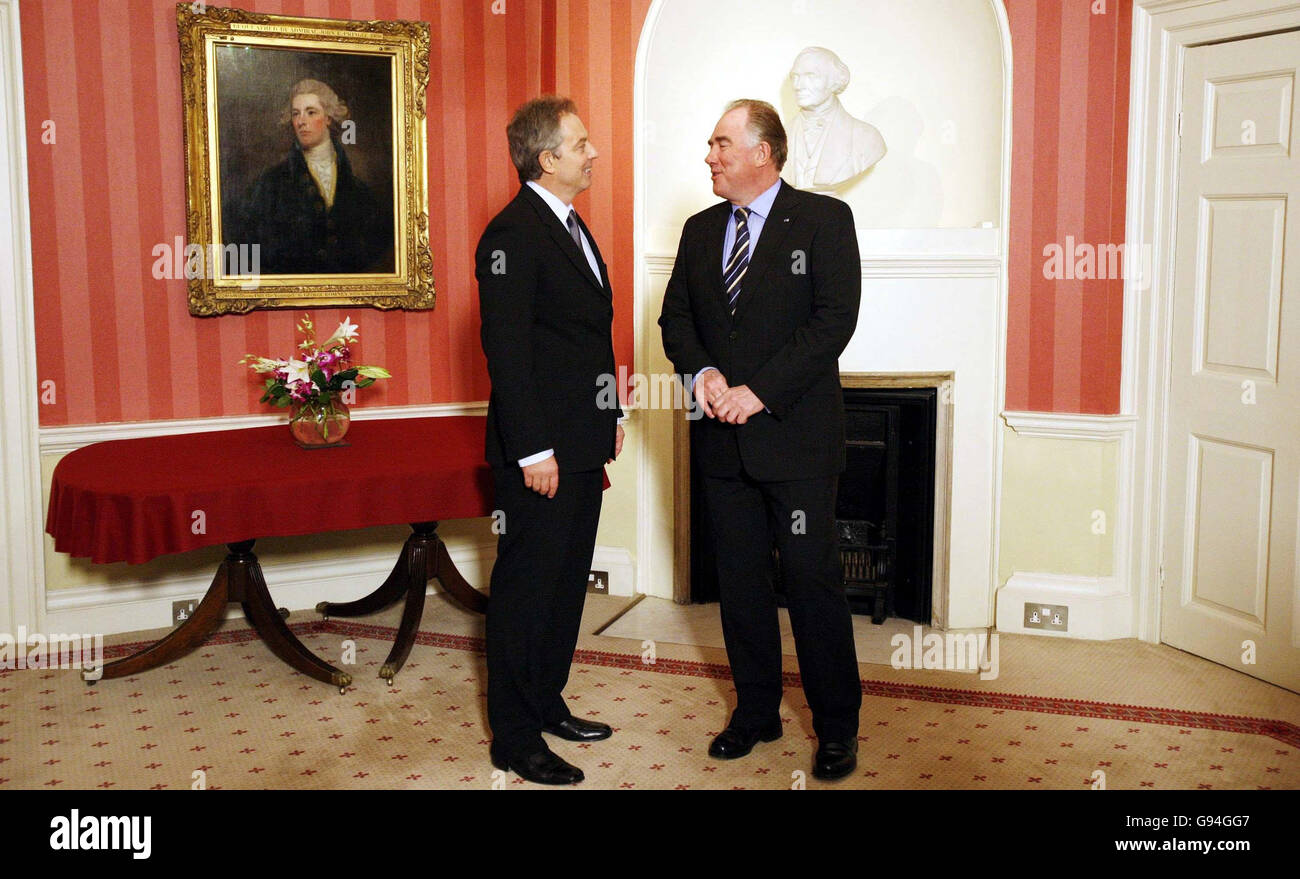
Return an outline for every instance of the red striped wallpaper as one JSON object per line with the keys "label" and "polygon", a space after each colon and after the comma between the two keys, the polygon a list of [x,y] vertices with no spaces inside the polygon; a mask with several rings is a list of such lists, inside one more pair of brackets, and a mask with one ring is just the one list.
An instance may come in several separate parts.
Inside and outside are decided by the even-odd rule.
{"label": "red striped wallpaper", "polygon": [[[257,388],[237,361],[245,352],[290,351],[297,312],[275,311],[200,320],[188,315],[183,281],[154,280],[151,249],[185,232],[179,65],[172,0],[43,0],[22,6],[39,379],[55,381],[55,400],[41,409],[42,426],[260,413]],[[361,326],[360,358],[392,368],[396,377],[364,392],[363,406],[485,400],[489,388],[479,344],[472,253],[480,229],[518,187],[505,150],[503,128],[513,108],[534,94],[553,90],[574,96],[600,153],[596,184],[577,201],[607,257],[616,294],[615,345],[620,363],[632,363],[632,88],[636,47],[650,0],[506,0],[506,15],[493,14],[490,0],[247,0],[236,5],[264,12],[358,19],[401,18],[429,20],[433,39],[428,125],[431,229],[439,303],[432,314],[346,310]],[[1123,240],[1131,0],[1107,0],[1105,14],[1093,15],[1091,0],[1007,0],[1015,59],[1007,389],[1008,408],[1069,412],[1118,411],[1122,299],[1121,280],[1048,280],[1043,277],[1043,247],[1066,237],[1095,245]],[[317,309],[317,322],[331,326],[345,311]],[[42,141],[53,122],[54,144]]]}
{"label": "red striped wallpaper", "polygon": [[1012,164],[1006,406],[1012,410],[1108,414],[1119,412],[1123,297],[1123,279],[1044,278],[1045,246],[1093,247],[1124,242],[1132,0],[1006,0],[1014,54]]}
{"label": "red striped wallpaper", "polygon": [[[54,401],[40,409],[43,426],[263,413],[257,386],[237,362],[244,353],[291,352],[298,312],[279,310],[201,320],[188,314],[183,280],[154,280],[152,247],[185,234],[182,117],[174,0],[46,0],[21,4],[31,198],[39,380],[55,382]],[[438,299],[433,313],[313,309],[317,323],[330,327],[347,312],[361,327],[360,360],[389,366],[395,377],[362,393],[362,406],[486,400],[489,386],[479,343],[472,253],[480,230],[518,189],[505,146],[504,127],[514,107],[546,89],[572,94],[598,147],[597,182],[577,203],[605,251],[616,296],[615,345],[620,362],[630,364],[632,348],[632,82],[636,45],[649,0],[610,4],[596,0],[509,0],[500,16],[486,0],[247,0],[236,5],[262,12],[354,19],[405,18],[431,22],[432,47],[428,126],[431,234]],[[43,142],[48,120],[53,122],[53,143]]]}

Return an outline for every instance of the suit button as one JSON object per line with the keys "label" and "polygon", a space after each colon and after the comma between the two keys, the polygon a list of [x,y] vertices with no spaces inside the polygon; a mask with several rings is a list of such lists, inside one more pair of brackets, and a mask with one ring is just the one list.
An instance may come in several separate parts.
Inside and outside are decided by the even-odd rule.
{"label": "suit button", "polygon": [[729,340],[733,341],[737,340],[738,336],[738,332],[733,330],[729,335]]}

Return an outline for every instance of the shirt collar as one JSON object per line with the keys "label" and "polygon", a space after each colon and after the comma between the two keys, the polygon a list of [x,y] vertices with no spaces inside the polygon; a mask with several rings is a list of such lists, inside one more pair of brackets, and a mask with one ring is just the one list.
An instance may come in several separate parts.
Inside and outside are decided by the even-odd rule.
{"label": "shirt collar", "polygon": [[[781,184],[781,180],[779,179],[772,186],[757,197],[747,206],[751,213],[757,213],[764,221],[769,215],[776,196]],[[738,206],[733,204],[732,209],[734,214],[734,208]]]}
{"label": "shirt collar", "polygon": [[567,226],[567,219],[572,208],[572,204],[566,204],[555,195],[534,181],[526,181],[528,186],[538,193],[555,214],[562,224]]}

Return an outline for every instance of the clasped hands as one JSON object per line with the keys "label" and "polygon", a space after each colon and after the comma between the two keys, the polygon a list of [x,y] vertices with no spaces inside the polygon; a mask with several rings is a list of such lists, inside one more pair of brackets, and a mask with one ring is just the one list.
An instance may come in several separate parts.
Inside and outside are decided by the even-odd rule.
{"label": "clasped hands", "polygon": [[[554,498],[558,488],[559,476],[558,464],[554,454],[544,460],[522,467],[523,475],[526,487],[548,498]],[[625,436],[625,430],[621,424],[616,427],[616,434],[614,458],[608,459],[606,463],[612,463],[621,452]]]}
{"label": "clasped hands", "polygon": [[721,371],[715,368],[706,371],[700,375],[694,386],[694,392],[697,402],[707,416],[731,424],[745,424],[749,417],[762,411],[766,408],[764,404],[747,385],[729,387]]}

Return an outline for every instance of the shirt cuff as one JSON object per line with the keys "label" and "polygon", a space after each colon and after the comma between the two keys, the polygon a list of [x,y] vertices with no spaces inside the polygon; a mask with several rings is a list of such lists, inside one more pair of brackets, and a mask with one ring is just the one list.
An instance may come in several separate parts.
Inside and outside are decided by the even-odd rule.
{"label": "shirt cuff", "polygon": [[716,370],[717,368],[713,366],[706,366],[699,370],[692,379],[691,386],[688,390],[692,392],[701,375],[710,370]]}
{"label": "shirt cuff", "polygon": [[547,449],[547,450],[519,459],[518,464],[521,468],[529,466],[547,459],[553,457],[554,453],[554,449]]}

